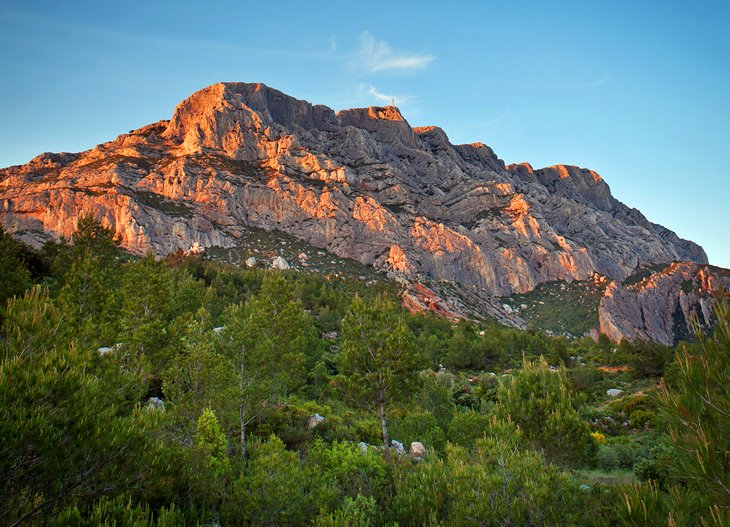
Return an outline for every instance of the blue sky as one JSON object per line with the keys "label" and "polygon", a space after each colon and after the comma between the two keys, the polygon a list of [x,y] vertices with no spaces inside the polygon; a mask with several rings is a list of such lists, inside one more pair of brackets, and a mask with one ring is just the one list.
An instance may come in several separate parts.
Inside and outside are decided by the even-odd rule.
{"label": "blue sky", "polygon": [[658,222],[703,245],[712,263],[730,268],[730,248],[726,231],[730,223],[730,49],[730,2],[430,2],[300,2],[147,2],[0,1],[0,166],[23,163],[43,151],[81,151],[142,125],[170,117],[175,104],[197,89],[219,81],[263,82],[296,97],[338,109],[388,103],[392,96],[412,126],[439,124],[454,143],[483,141],[507,162],[529,161],[535,168],[563,162],[594,169],[604,177],[616,197]]}

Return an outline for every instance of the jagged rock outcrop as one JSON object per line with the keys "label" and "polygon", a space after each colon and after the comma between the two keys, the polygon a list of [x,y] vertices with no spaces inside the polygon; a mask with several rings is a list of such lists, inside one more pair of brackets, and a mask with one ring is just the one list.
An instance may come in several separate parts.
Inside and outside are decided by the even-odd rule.
{"label": "jagged rock outcrop", "polygon": [[132,252],[164,254],[193,245],[233,247],[248,225],[279,230],[336,254],[409,278],[425,277],[459,283],[496,296],[528,291],[549,280],[585,280],[597,272],[619,281],[629,276],[639,264],[654,264],[682,260],[707,263],[702,248],[651,222],[613,198],[606,183],[593,171],[563,165],[536,170],[526,164],[507,166],[484,144],[453,145],[439,127],[411,128],[396,107],[375,107],[335,112],[327,107],[298,100],[261,84],[219,83],[197,92],[177,106],[171,120],[151,124],[81,154],[42,154],[25,165],[0,170],[0,221],[15,235],[34,244],[73,233],[79,215],[92,214],[120,235],[123,245]]}
{"label": "jagged rock outcrop", "polygon": [[608,286],[599,306],[600,331],[616,342],[624,338],[631,340],[651,340],[667,345],[674,345],[678,340],[692,336],[694,324],[706,329],[712,325],[712,295],[719,290],[726,291],[730,290],[730,275],[724,270],[689,262],[671,263],[667,268],[631,285],[622,285],[614,281]]}

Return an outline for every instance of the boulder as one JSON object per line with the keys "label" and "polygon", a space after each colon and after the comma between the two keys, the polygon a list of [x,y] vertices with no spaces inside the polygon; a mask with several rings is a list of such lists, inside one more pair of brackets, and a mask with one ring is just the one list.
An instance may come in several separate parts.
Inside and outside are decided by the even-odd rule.
{"label": "boulder", "polygon": [[150,397],[147,401],[145,407],[152,410],[163,409],[165,408],[165,404],[163,400],[157,397]]}
{"label": "boulder", "polygon": [[409,456],[415,459],[423,459],[426,453],[425,446],[420,442],[411,442],[409,449]]}
{"label": "boulder", "polygon": [[257,261],[256,257],[253,257],[253,256],[246,259],[245,263],[247,267],[252,268],[256,266],[257,262]]}
{"label": "boulder", "polygon": [[271,265],[273,269],[284,270],[290,269],[290,266],[286,259],[281,256],[276,256],[272,261]]}
{"label": "boulder", "polygon": [[396,440],[391,440],[391,447],[395,449],[397,454],[403,456],[401,455],[405,455],[405,451],[403,443],[400,442]]}
{"label": "boulder", "polygon": [[205,253],[205,247],[203,247],[198,241],[192,243],[186,254],[191,256],[200,255]]}
{"label": "boulder", "polygon": [[357,444],[360,450],[363,454],[366,454],[368,451],[369,447],[367,443],[361,441]]}
{"label": "boulder", "polygon": [[607,395],[611,397],[618,397],[624,394],[624,390],[614,388],[606,390]]}
{"label": "boulder", "polygon": [[325,418],[317,413],[315,413],[309,417],[307,424],[307,428],[311,429],[314,428],[320,424]]}

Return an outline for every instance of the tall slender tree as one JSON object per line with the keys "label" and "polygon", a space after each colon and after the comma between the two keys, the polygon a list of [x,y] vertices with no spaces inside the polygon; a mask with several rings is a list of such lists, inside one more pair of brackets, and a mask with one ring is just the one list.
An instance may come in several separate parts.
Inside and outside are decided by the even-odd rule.
{"label": "tall slender tree", "polygon": [[380,424],[385,461],[389,462],[389,440],[387,420],[388,412],[393,403],[411,397],[419,380],[418,373],[421,360],[415,346],[415,338],[392,302],[381,298],[368,305],[360,298],[356,296],[343,322],[342,331],[342,348],[338,357],[339,375],[336,381],[350,400],[378,417]]}
{"label": "tall slender tree", "polygon": [[246,457],[246,426],[266,407],[266,403],[272,403],[286,396],[303,385],[306,379],[307,366],[313,364],[320,352],[320,343],[313,320],[300,303],[294,299],[292,288],[279,273],[270,273],[265,277],[260,291],[243,306],[233,306],[224,313],[225,327],[222,336],[227,355],[234,363],[239,376],[240,400],[240,437],[242,458]]}

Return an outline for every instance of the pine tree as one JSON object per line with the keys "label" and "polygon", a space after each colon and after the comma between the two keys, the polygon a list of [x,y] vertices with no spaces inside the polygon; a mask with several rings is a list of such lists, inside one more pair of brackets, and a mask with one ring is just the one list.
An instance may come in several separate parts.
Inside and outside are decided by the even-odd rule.
{"label": "pine tree", "polygon": [[590,460],[595,452],[596,446],[590,434],[590,427],[581,418],[577,411],[579,403],[570,391],[568,378],[564,367],[556,371],[550,369],[542,357],[538,362],[523,360],[522,369],[500,385],[497,394],[497,414],[504,419],[509,418],[519,426],[529,446],[542,452],[548,460],[554,461],[567,465],[579,465]]}
{"label": "pine tree", "polygon": [[225,435],[219,423],[215,412],[208,407],[204,409],[198,420],[195,437],[196,445],[205,453],[207,465],[216,475],[220,475],[226,472],[229,466],[229,461],[227,455],[227,443]]}
{"label": "pine tree", "polygon": [[163,262],[156,261],[151,254],[142,259],[124,266],[119,293],[121,300],[121,308],[119,324],[124,340],[125,347],[138,356],[143,356],[149,360],[157,372],[167,365],[169,358],[169,335],[167,329],[170,316],[170,299],[172,294],[173,284],[170,271]]}
{"label": "pine tree", "polygon": [[246,426],[266,408],[266,404],[276,402],[302,386],[306,379],[307,366],[313,365],[320,352],[320,344],[312,318],[294,298],[292,288],[279,273],[269,273],[265,277],[260,291],[243,306],[237,305],[231,306],[223,315],[225,328],[221,336],[226,354],[235,365],[239,380],[240,398],[239,408],[241,455],[246,458]]}
{"label": "pine tree", "polygon": [[133,401],[125,400],[126,390],[121,390],[115,377],[97,376],[98,364],[106,359],[70,339],[62,314],[49,300],[45,291],[37,286],[6,305],[2,330],[0,374],[0,524],[15,525],[40,517],[49,510],[69,502],[84,503],[101,496],[123,491],[132,486],[138,487],[144,478],[147,455],[152,453],[145,434],[154,420],[150,414],[136,410]]}
{"label": "pine tree", "polygon": [[21,257],[20,252],[20,244],[14,240],[0,226],[0,305],[5,303],[5,300],[20,294],[31,285],[31,274]]}
{"label": "pine tree", "polygon": [[381,298],[368,305],[357,296],[351,305],[342,325],[342,348],[338,357],[339,376],[337,382],[351,401],[377,416],[380,424],[385,461],[389,462],[389,439],[387,419],[390,407],[395,402],[412,397],[419,380],[420,357],[415,346],[415,338],[392,302]]}
{"label": "pine tree", "polygon": [[711,337],[700,335],[695,343],[680,346],[673,369],[660,393],[660,414],[672,443],[672,455],[668,456],[669,481],[694,489],[703,495],[708,505],[717,505],[726,519],[730,520],[730,310],[726,303],[719,303],[714,310],[718,322]]}

